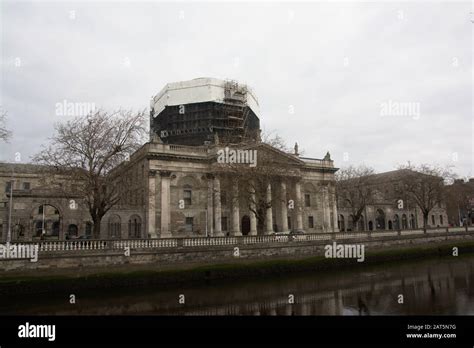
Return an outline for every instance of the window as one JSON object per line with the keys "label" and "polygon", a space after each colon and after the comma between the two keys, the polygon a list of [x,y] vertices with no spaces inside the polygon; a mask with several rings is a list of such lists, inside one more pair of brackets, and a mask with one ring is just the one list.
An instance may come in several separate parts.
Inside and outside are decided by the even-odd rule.
{"label": "window", "polygon": [[185,226],[186,232],[192,232],[193,230],[193,219],[194,221],[193,217],[186,217],[185,222]]}
{"label": "window", "polygon": [[313,216],[309,216],[308,219],[308,228],[314,228],[314,218]]}
{"label": "window", "polygon": [[23,185],[23,190],[30,190],[30,183],[28,182],[24,182]]}
{"label": "window", "polygon": [[184,190],[184,201],[186,206],[191,205],[192,205],[192,191],[188,189]]}
{"label": "window", "polygon": [[228,229],[228,221],[227,217],[222,217],[221,220],[221,227],[222,231],[227,231]]}
{"label": "window", "polygon": [[38,214],[43,214],[44,206],[42,205],[40,206],[39,206],[38,210]]}
{"label": "window", "polygon": [[443,225],[443,217],[441,214],[439,217],[440,221],[440,225]]}
{"label": "window", "polygon": [[435,223],[435,217],[436,216],[432,215],[432,224],[434,227]]}
{"label": "window", "polygon": [[11,191],[12,187],[12,181],[8,181],[7,183],[6,181],[5,192],[7,193]]}
{"label": "window", "polygon": [[225,191],[221,191],[221,204],[223,205],[227,205],[227,196]]}
{"label": "window", "polygon": [[304,197],[305,201],[305,205],[306,207],[310,207],[311,205],[311,199],[310,194],[305,194]]}

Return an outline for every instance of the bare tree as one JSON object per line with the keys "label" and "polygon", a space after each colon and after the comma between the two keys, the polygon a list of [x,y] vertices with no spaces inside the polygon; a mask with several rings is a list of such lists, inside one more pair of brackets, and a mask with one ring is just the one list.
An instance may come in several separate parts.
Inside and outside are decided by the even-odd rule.
{"label": "bare tree", "polygon": [[374,173],[374,169],[363,165],[357,167],[351,166],[340,169],[336,174],[336,199],[340,208],[348,208],[351,213],[353,220],[354,229],[358,231],[358,223],[361,218],[366,206],[372,204],[374,200],[374,192],[375,190],[371,181]]}
{"label": "bare tree", "polygon": [[0,108],[0,139],[4,141],[5,142],[7,142],[11,136],[11,131],[9,131],[6,127],[6,123],[7,113],[1,106]]}
{"label": "bare tree", "polygon": [[145,128],[146,120],[145,112],[134,113],[130,111],[121,110],[111,113],[100,110],[85,117],[77,117],[69,121],[55,125],[55,133],[51,140],[50,144],[34,157],[35,162],[55,168],[62,173],[70,176],[71,180],[68,189],[71,194],[83,197],[92,219],[95,239],[100,236],[100,223],[103,217],[119,200],[119,195],[108,173],[120,163],[125,160],[142,144],[146,132]]}
{"label": "bare tree", "polygon": [[451,185],[446,186],[446,196],[445,196],[447,207],[448,218],[451,223],[455,225],[462,225],[464,219],[469,216],[469,213],[471,209],[471,200],[474,196],[474,187],[470,185],[461,179],[460,181],[457,180]]}
{"label": "bare tree", "polygon": [[[291,155],[281,150],[287,146],[279,135],[269,138],[275,140],[268,143],[263,141],[259,142],[244,142],[229,146],[236,151],[255,151],[256,159],[255,166],[244,163],[219,163],[216,171],[223,177],[227,178],[220,189],[233,194],[230,196],[232,204],[237,204],[244,201],[249,210],[254,213],[257,219],[258,229],[261,230],[266,223],[266,212],[279,202],[277,197],[273,192],[271,201],[267,197],[267,192],[269,187],[276,188],[282,177],[287,177],[292,175],[297,176],[298,169],[291,164]],[[239,187],[238,195],[233,193],[236,185]],[[271,230],[273,226],[267,226],[267,229]]]}
{"label": "bare tree", "polygon": [[453,177],[450,167],[442,167],[435,165],[423,164],[417,165],[408,164],[399,166],[399,169],[404,170],[404,174],[400,178],[401,185],[398,185],[398,194],[405,197],[410,202],[415,204],[421,210],[423,217],[423,228],[426,233],[429,214],[434,207],[441,206],[445,193],[445,183],[452,179]]}

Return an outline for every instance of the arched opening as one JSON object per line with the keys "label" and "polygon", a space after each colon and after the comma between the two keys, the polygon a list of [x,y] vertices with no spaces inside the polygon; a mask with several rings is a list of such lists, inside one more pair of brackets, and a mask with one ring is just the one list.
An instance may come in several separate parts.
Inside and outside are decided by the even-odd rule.
{"label": "arched opening", "polygon": [[354,231],[354,216],[352,215],[350,215],[348,219],[348,226],[347,231]]}
{"label": "arched opening", "polygon": [[411,229],[415,229],[416,228],[416,224],[415,217],[412,213],[410,216],[410,227]]}
{"label": "arched opening", "polygon": [[406,214],[403,214],[402,217],[402,229],[408,229],[408,223]]}
{"label": "arched opening", "polygon": [[376,229],[385,229],[385,214],[383,210],[382,209],[378,209],[376,213]]}
{"label": "arched opening", "polygon": [[32,221],[34,228],[35,233],[34,237],[42,239],[58,239],[60,234],[60,220],[61,218],[59,210],[55,206],[48,204],[42,204],[35,208],[32,214]]}
{"label": "arched opening", "polygon": [[113,215],[109,217],[108,222],[108,237],[112,239],[120,239],[121,237],[121,220],[119,216],[117,215]]}
{"label": "arched opening", "polygon": [[397,213],[396,215],[395,213],[394,218],[394,229],[399,230],[400,228],[400,219]]}
{"label": "arched opening", "polygon": [[339,215],[338,223],[338,227],[340,231],[345,231],[345,226],[344,217],[341,213],[341,215]]}
{"label": "arched opening", "polygon": [[71,238],[77,238],[78,234],[78,229],[77,225],[73,224],[70,224],[68,227],[68,229],[66,239]]}
{"label": "arched opening", "polygon": [[138,215],[134,215],[130,217],[128,225],[128,236],[130,239],[134,239],[141,238],[141,219]]}
{"label": "arched opening", "polygon": [[374,230],[373,229],[373,222],[371,221],[369,221],[368,226],[370,231]]}
{"label": "arched opening", "polygon": [[393,229],[393,224],[391,220],[389,220],[388,223],[388,229],[391,230]]}
{"label": "arched opening", "polygon": [[250,231],[250,218],[248,215],[244,215],[241,220],[241,229],[242,235],[248,235]]}

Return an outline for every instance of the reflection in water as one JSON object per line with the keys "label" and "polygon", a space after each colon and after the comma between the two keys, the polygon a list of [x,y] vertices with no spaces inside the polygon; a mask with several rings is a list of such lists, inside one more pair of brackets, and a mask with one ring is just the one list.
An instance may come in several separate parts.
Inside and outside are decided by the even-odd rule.
{"label": "reflection in water", "polygon": [[[139,288],[110,291],[103,290],[93,293],[75,293],[78,302],[74,305],[69,304],[69,295],[51,297],[46,295],[24,298],[20,300],[0,299],[0,314],[105,314],[118,315],[122,314],[135,315],[140,314],[177,315],[375,315],[474,314],[474,296],[473,275],[474,257],[458,259],[445,259],[408,263],[402,265],[380,266],[347,271],[335,271],[295,277],[283,275],[277,278],[227,283],[211,283],[205,286],[164,291],[156,288]],[[179,294],[185,295],[185,304],[178,304]],[[398,304],[399,294],[403,295],[404,303]]]}

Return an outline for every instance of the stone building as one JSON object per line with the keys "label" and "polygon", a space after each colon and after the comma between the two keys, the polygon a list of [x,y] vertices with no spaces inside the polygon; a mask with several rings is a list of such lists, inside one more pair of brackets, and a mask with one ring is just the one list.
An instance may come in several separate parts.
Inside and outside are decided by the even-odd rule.
{"label": "stone building", "polygon": [[57,173],[54,168],[49,168],[39,165],[15,163],[0,163],[0,186],[2,190],[0,198],[0,240],[7,240],[10,211],[11,206],[11,240],[34,240],[39,239],[44,229],[45,234],[44,238],[50,240],[65,239],[68,234],[72,238],[82,235],[90,235],[92,231],[91,221],[89,215],[82,202],[81,198],[67,193],[63,185],[68,178]]}
{"label": "stone building", "polygon": [[470,226],[474,225],[474,178],[471,178],[466,181],[462,179],[457,179],[451,184],[446,186],[447,196],[447,211],[450,224],[454,226],[462,226],[466,224]]}
{"label": "stone building", "polygon": [[[14,168],[15,187],[13,194],[12,226],[22,231],[11,234],[13,239],[35,239],[45,228],[48,239],[74,238],[83,236],[106,239],[188,237],[256,235],[302,229],[308,233],[337,231],[337,210],[335,196],[334,174],[336,169],[328,153],[323,159],[300,157],[297,147],[290,153],[261,142],[258,101],[254,93],[249,87],[235,82],[212,79],[198,79],[168,85],[151,101],[150,126],[150,140],[110,173],[120,196],[120,202],[102,218],[100,236],[91,236],[91,219],[84,203],[79,197],[71,197],[59,187],[43,186],[39,166],[5,164],[0,172],[0,182],[5,188],[1,209],[3,238],[5,240],[9,215],[9,179],[12,165]],[[269,175],[263,198],[269,205],[263,210],[249,203],[249,198],[256,197],[259,193],[250,191],[237,179],[240,170],[226,170],[219,161],[219,153],[225,148],[238,147],[248,143],[258,155],[258,161],[265,156],[276,164],[274,175]],[[252,163],[241,163],[246,167]],[[59,182],[67,178],[56,178]],[[71,208],[72,200],[76,205]]]}
{"label": "stone building", "polygon": [[[397,192],[399,192],[400,178],[406,174],[406,170],[397,170],[388,172],[371,175],[370,185],[374,186],[373,195],[373,201],[365,207],[362,216],[358,222],[358,226],[354,226],[353,217],[351,213],[351,209],[339,200],[338,205],[338,226],[341,231],[352,231],[357,230],[361,231],[376,230],[392,230],[415,229],[423,228],[423,214],[418,206],[405,200],[403,206],[399,206],[399,197]],[[448,219],[446,209],[446,205],[443,201],[440,205],[436,205],[430,212],[428,220],[428,227],[444,227],[448,226]]]}

